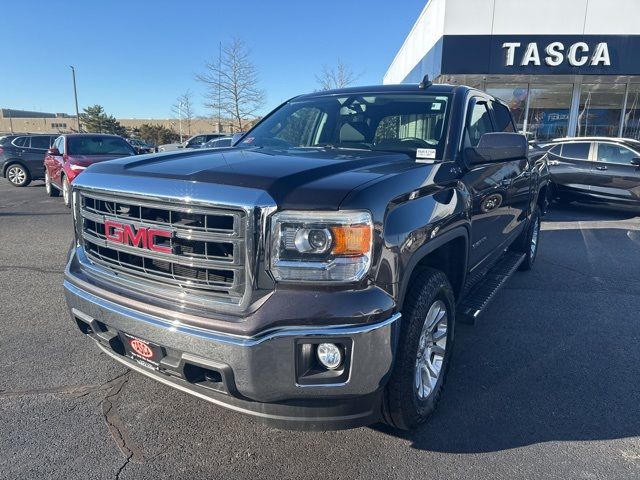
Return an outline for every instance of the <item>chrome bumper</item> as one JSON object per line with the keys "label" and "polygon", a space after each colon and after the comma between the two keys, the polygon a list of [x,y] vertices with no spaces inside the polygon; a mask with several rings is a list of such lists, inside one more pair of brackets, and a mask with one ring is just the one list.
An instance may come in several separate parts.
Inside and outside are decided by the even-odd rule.
{"label": "chrome bumper", "polygon": [[[375,324],[356,325],[277,328],[251,337],[234,336],[186,325],[168,318],[162,318],[143,313],[94,295],[65,280],[64,285],[66,298],[72,317],[81,325],[89,325],[90,329],[84,329],[106,353],[133,369],[164,383],[230,408],[270,419],[280,416],[315,423],[321,418],[373,418],[381,391],[392,368],[400,322],[400,313]],[[125,332],[165,347],[179,366],[188,363],[213,368],[224,373],[225,389],[217,392],[163,373],[144,368],[114,350],[113,343],[119,332]],[[348,377],[339,383],[311,384],[299,385],[296,380],[296,346],[302,340],[310,338],[330,341],[334,338],[347,339],[351,342]],[[338,401],[341,406],[336,412],[329,400],[344,399],[362,398],[360,404],[367,408],[359,410]],[[326,405],[315,405],[310,411],[300,406],[300,401],[318,402],[324,400]],[[292,415],[281,403],[298,402]],[[275,404],[276,413],[271,412],[264,404]],[[328,413],[318,413],[318,408]]]}

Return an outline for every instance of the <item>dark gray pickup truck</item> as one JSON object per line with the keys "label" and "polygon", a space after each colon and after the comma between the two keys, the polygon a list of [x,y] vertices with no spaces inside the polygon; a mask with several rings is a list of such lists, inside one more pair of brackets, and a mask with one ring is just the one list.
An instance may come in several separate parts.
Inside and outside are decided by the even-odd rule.
{"label": "dark gray pickup truck", "polygon": [[213,403],[286,428],[309,429],[348,428],[380,421],[405,430],[427,421],[441,395],[451,357],[456,321],[473,322],[512,273],[532,268],[538,248],[540,218],[547,206],[548,173],[545,156],[530,150],[524,136],[517,134],[506,104],[480,91],[462,86],[432,85],[426,80],[419,85],[361,87],[302,95],[283,104],[243,136],[237,147],[214,150],[169,152],[110,161],[90,166],[72,185],[75,237],[66,268],[64,286],[72,317],[105,353],[139,373]]}

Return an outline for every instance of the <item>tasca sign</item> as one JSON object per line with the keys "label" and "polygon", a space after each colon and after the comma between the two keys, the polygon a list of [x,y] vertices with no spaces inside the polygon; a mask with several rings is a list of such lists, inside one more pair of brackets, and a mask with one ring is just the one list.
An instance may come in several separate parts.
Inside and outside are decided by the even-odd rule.
{"label": "tasca sign", "polygon": [[544,45],[540,45],[536,42],[529,42],[525,44],[521,42],[505,42],[501,45],[504,50],[504,65],[508,67],[517,65],[522,66],[539,66],[543,64],[550,67],[556,67],[566,63],[572,67],[593,66],[611,66],[611,59],[607,42],[600,42],[590,46],[587,42],[580,41],[568,45],[560,41],[554,41]]}
{"label": "tasca sign", "polygon": [[640,75],[640,35],[530,35],[444,35],[440,44],[432,49],[431,57],[422,61],[421,65],[434,65],[437,70],[433,74],[476,74],[575,75]]}

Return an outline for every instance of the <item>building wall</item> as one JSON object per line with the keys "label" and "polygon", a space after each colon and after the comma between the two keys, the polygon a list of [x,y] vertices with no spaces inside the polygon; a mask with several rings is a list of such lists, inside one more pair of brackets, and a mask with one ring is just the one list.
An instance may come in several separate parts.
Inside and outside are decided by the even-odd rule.
{"label": "building wall", "polygon": [[427,73],[435,77],[440,73],[437,62],[433,60],[433,47],[438,45],[444,35],[618,35],[640,35],[640,0],[443,0],[430,0],[425,7],[384,76],[383,83],[401,83],[407,81],[415,81],[420,74]]}
{"label": "building wall", "polygon": [[[54,116],[40,117],[14,117],[10,115],[4,115],[0,116],[0,133],[4,132],[31,133],[65,133],[77,131],[77,123],[75,117]],[[193,135],[201,133],[216,133],[221,132],[230,133],[234,131],[231,124],[226,121],[219,125],[215,121],[208,119],[194,119],[191,123],[190,130],[187,124],[183,121],[183,136]],[[158,124],[173,130],[179,134],[179,122],[174,119],[120,119],[118,120],[123,126],[131,128],[139,127],[145,123],[154,125]],[[12,114],[18,115],[19,111],[15,110],[11,110]],[[6,112],[9,109],[2,109]]]}

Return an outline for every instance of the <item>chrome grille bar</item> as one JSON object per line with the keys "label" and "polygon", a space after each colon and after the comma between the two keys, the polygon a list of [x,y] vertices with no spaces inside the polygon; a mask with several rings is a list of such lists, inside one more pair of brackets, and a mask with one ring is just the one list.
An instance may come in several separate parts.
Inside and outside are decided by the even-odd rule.
{"label": "chrome grille bar", "polygon": [[[78,189],[78,217],[80,242],[86,257],[94,266],[92,273],[103,272],[106,279],[110,280],[124,276],[129,280],[141,285],[146,284],[156,290],[160,287],[180,293],[188,293],[187,297],[196,299],[217,298],[226,303],[240,304],[247,293],[246,274],[246,252],[247,213],[243,209],[198,206],[193,208],[175,203],[153,201]],[[170,238],[161,237],[167,247],[171,247],[172,253],[152,250],[129,244],[110,241],[105,233],[105,221],[110,221],[131,227],[136,232],[142,228],[154,228],[172,232]]]}

